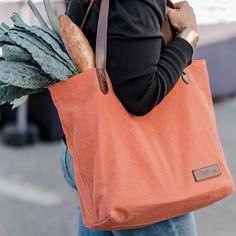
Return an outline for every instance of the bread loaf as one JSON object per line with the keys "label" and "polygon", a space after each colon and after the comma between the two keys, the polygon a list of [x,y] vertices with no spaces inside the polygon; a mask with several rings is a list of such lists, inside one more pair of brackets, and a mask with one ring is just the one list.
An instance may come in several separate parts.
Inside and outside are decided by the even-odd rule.
{"label": "bread loaf", "polygon": [[95,67],[95,58],[93,50],[90,45],[87,39],[81,29],[66,15],[60,15],[58,19],[59,29],[60,35],[67,51],[74,63],[77,68],[80,72],[82,72]]}

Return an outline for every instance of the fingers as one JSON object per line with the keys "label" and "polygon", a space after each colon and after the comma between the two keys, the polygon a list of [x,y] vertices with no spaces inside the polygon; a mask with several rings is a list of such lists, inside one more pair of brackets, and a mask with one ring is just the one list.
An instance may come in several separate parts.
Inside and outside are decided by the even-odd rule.
{"label": "fingers", "polygon": [[187,6],[189,6],[189,2],[187,1],[179,1],[181,2],[174,3],[174,5],[176,9],[180,9],[182,7],[186,5]]}
{"label": "fingers", "polygon": [[166,7],[166,14],[170,14],[169,13],[171,10],[171,8],[167,6]]}
{"label": "fingers", "polygon": [[174,15],[177,13],[178,9],[176,9],[166,6],[166,13],[168,16],[171,15],[173,16]]}

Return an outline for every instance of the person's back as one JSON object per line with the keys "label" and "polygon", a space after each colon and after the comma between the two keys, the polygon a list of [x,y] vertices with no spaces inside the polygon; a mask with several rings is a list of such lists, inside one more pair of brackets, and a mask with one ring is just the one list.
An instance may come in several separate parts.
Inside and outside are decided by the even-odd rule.
{"label": "person's back", "polygon": [[[197,31],[195,18],[192,9],[186,1],[176,4],[177,10],[166,9],[166,0],[111,0],[109,11],[107,58],[107,71],[110,77],[114,91],[126,110],[132,114],[139,116],[143,116],[149,112],[163,100],[174,87],[185,67],[192,63],[193,47],[188,41],[181,37],[176,37],[165,47],[163,41],[163,36],[161,29],[165,14],[167,10],[172,24],[178,19],[178,23],[175,23],[176,30],[180,33],[184,27],[189,27]],[[197,235],[195,223],[192,212],[184,215],[167,220],[145,227],[138,229],[114,231],[97,231],[84,227],[79,207],[79,214],[78,235],[128,235],[130,236],[149,235],[167,236],[171,235],[192,236]],[[96,33],[101,0],[97,0],[92,7],[84,26],[84,33],[95,52]],[[62,137],[64,141],[61,145],[61,155],[63,166],[64,174],[69,183],[72,187],[76,188],[73,176],[73,165],[72,160],[67,148],[65,136]],[[66,13],[79,27],[81,25],[86,9],[86,1],[74,0],[70,0]],[[186,20],[187,16],[191,16],[190,20]]]}

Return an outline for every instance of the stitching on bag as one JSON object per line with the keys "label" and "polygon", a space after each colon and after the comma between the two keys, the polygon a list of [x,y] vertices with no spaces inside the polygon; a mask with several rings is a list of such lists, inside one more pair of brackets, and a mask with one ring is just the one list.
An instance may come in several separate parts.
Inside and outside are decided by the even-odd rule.
{"label": "stitching on bag", "polygon": [[[116,230],[123,229],[127,227],[131,227],[135,229],[137,227],[151,226],[153,224],[157,223],[157,222],[156,218],[151,219],[153,220],[146,221],[146,223],[141,224],[137,223],[139,224],[126,224],[123,226],[115,226],[115,228],[113,227],[105,227],[104,230]],[[89,227],[98,226],[104,222],[105,222],[112,218],[109,216],[107,217],[106,217],[102,220],[93,224],[88,224],[87,226]],[[180,236],[179,234],[176,236]]]}

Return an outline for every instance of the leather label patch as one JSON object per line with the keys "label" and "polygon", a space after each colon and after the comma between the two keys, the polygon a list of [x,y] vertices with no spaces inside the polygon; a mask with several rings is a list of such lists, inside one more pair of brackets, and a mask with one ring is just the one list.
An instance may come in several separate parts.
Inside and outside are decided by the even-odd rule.
{"label": "leather label patch", "polygon": [[216,164],[215,164],[201,168],[193,170],[192,171],[194,177],[196,182],[197,182],[208,179],[216,177],[220,175],[221,175],[220,169],[218,165]]}

